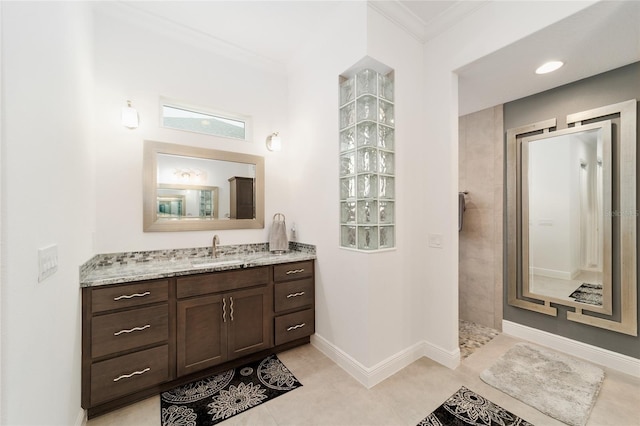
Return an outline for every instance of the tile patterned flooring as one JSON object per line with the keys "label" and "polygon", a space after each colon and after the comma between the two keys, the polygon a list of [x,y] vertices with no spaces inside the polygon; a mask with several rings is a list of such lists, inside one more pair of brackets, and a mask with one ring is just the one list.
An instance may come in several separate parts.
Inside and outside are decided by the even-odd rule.
{"label": "tile patterned flooring", "polygon": [[[461,387],[465,386],[515,414],[538,426],[562,426],[562,423],[480,381],[479,374],[520,340],[504,334],[498,334],[465,358],[458,368],[451,370],[427,358],[422,358],[370,389],[365,388],[337,365],[311,345],[305,345],[277,355],[302,383],[302,387],[222,422],[222,426],[248,425],[253,426],[293,425],[370,426],[381,425],[388,426],[415,425]],[[606,377],[587,426],[638,426],[640,417],[640,379],[605,368]],[[160,397],[153,397],[136,404],[91,420],[87,426],[160,426]]]}
{"label": "tile patterned flooring", "polygon": [[478,324],[459,319],[459,346],[461,355],[461,359],[465,359],[475,351],[490,341],[495,337],[501,333],[494,329]]}

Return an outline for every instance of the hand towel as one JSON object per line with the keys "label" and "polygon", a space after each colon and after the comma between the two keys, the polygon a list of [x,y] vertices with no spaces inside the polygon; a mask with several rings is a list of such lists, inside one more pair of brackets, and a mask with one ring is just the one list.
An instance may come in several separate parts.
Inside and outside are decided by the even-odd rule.
{"label": "hand towel", "polygon": [[272,252],[283,252],[288,250],[287,227],[286,229],[285,216],[280,213],[276,213],[273,218],[273,222],[270,229],[269,242],[269,250]]}

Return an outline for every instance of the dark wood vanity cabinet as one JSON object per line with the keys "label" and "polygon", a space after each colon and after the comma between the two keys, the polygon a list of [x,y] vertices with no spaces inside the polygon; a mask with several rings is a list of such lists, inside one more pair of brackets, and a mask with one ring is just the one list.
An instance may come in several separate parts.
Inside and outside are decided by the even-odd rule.
{"label": "dark wood vanity cabinet", "polygon": [[272,346],[271,331],[271,310],[272,292],[269,277],[269,266],[251,269],[225,272],[190,277],[178,278],[177,283],[178,292],[177,309],[177,370],[178,376],[189,374],[248,354],[266,349]]}
{"label": "dark wood vanity cabinet", "polygon": [[238,362],[308,342],[314,330],[314,260],[301,262],[189,275],[167,279],[83,288],[82,405],[92,417],[169,389],[192,379],[205,377]]}
{"label": "dark wood vanity cabinet", "polygon": [[314,334],[315,327],[314,316],[314,261],[309,261],[302,262],[274,265],[274,319],[275,345],[279,345]]}
{"label": "dark wood vanity cabinet", "polygon": [[99,405],[109,401],[170,380],[172,375],[170,365],[172,346],[172,336],[170,324],[169,280],[158,280],[122,285],[83,289],[83,334],[82,405],[86,408]]}

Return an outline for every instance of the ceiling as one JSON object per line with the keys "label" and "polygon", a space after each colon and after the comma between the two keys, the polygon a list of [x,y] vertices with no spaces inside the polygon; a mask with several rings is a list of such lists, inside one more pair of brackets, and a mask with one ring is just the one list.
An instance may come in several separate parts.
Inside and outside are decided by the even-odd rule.
{"label": "ceiling", "polygon": [[[524,97],[623,66],[640,60],[640,1],[606,1],[598,3],[540,31],[457,70],[459,77],[459,113],[462,115]],[[556,72],[537,76],[534,70],[548,60],[561,60],[566,64]]]}
{"label": "ceiling", "polygon": [[[458,70],[460,86],[460,115],[465,114],[530,95],[640,60],[640,1],[605,1],[596,4],[566,19]],[[117,4],[164,25],[172,32],[187,31],[203,44],[223,44],[229,49],[257,61],[271,64],[271,68],[284,70],[289,61],[323,25],[340,2],[336,1],[253,1],[124,1]],[[394,19],[402,24],[417,38],[426,41],[453,26],[463,16],[487,4],[487,0],[473,1],[452,1],[389,0],[369,2],[386,14],[402,14],[402,20]],[[534,75],[533,70],[544,61],[552,58],[564,61],[566,65],[557,72],[543,76]]]}

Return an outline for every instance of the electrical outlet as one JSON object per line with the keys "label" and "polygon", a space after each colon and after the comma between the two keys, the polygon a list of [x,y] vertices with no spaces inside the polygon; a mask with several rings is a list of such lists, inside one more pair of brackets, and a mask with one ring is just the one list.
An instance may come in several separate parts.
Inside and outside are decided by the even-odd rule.
{"label": "electrical outlet", "polygon": [[58,268],[58,249],[56,244],[54,244],[49,246],[38,249],[38,282],[41,282],[56,272]]}
{"label": "electrical outlet", "polygon": [[442,248],[443,246],[443,235],[441,234],[428,234],[428,246],[434,248]]}

